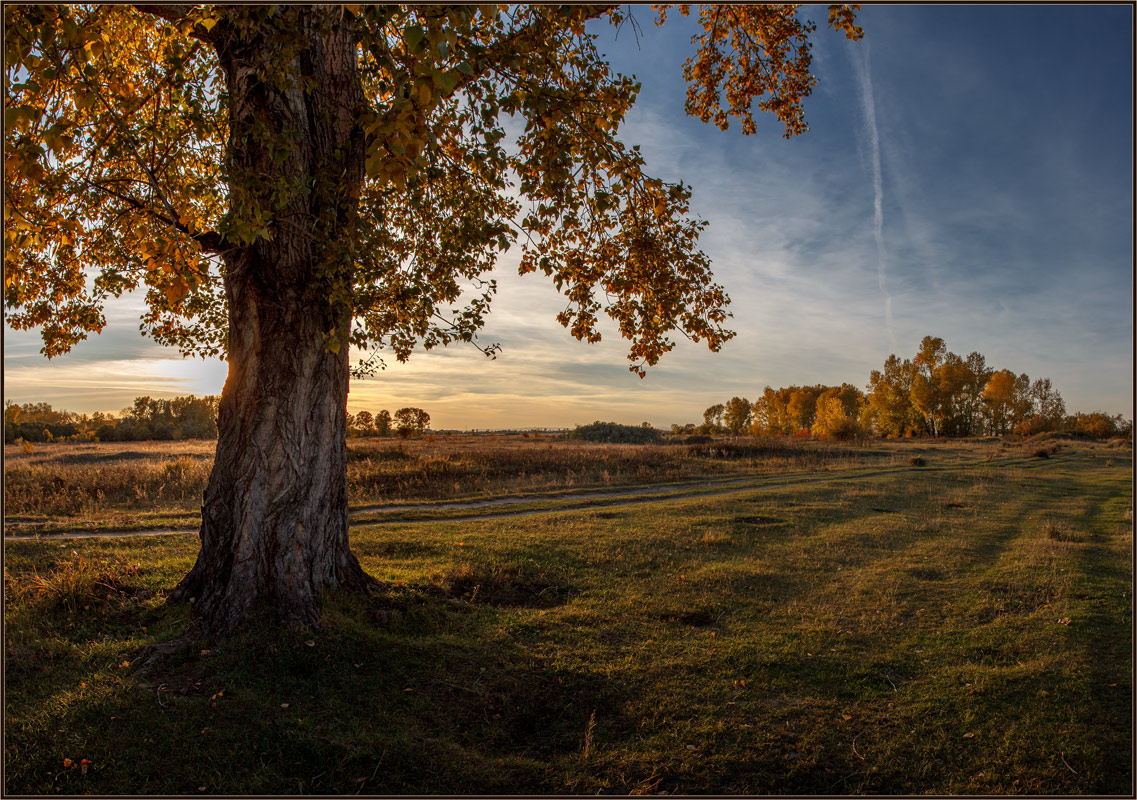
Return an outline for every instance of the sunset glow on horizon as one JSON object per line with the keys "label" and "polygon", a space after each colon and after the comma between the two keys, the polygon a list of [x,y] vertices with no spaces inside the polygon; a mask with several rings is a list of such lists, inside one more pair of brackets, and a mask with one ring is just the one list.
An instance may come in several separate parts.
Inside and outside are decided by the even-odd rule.
{"label": "sunset glow on horizon", "polygon": [[[641,31],[590,23],[616,69],[643,82],[640,98],[624,125],[622,139],[641,146],[650,173],[693,186],[692,213],[710,223],[700,240],[732,302],[734,338],[718,354],[683,340],[641,379],[628,370],[627,345],[609,323],[599,344],[580,344],[554,320],[566,301],[541,275],[517,276],[520,244],[501,257],[494,273],[500,287],[480,342],[502,344],[495,361],[467,344],[424,353],[351,384],[348,411],[422,407],[436,430],[560,428],[601,420],[658,426],[701,421],[703,409],[737,395],[755,400],[766,386],[850,383],[863,389],[890,353],[910,358],[925,335],[942,337],[954,353],[982,352],[990,366],[1050,378],[1070,410],[1133,414],[1132,8],[1128,6],[867,6],[857,16],[866,38],[855,44],[824,28],[824,7],[806,7],[803,12],[819,21],[813,68],[819,83],[805,107],[811,131],[784,141],[778,121],[758,116],[758,135],[724,132],[685,116],[682,62],[689,53],[690,21],[677,18],[656,29],[648,7],[633,6]],[[57,360],[44,359],[38,332],[4,331],[4,398],[17,403],[42,402],[77,413],[119,412],[138,396],[220,395],[227,371],[224,362],[188,359],[139,335],[140,297],[126,297],[108,306],[106,328]]]}

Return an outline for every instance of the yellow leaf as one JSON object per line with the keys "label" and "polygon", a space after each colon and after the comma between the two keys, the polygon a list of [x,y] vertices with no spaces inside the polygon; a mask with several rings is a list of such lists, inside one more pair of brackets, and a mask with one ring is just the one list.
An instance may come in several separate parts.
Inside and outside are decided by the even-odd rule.
{"label": "yellow leaf", "polygon": [[74,96],[73,101],[77,109],[81,110],[85,110],[96,104],[97,97],[94,93],[90,93],[83,91],[79,91]]}
{"label": "yellow leaf", "polygon": [[189,288],[188,284],[179,276],[175,276],[173,280],[165,287],[163,291],[171,306],[175,306],[179,304],[184,297],[188,294]]}
{"label": "yellow leaf", "polygon": [[211,31],[212,28],[217,24],[218,20],[213,18],[204,18],[199,22],[207,31]]}

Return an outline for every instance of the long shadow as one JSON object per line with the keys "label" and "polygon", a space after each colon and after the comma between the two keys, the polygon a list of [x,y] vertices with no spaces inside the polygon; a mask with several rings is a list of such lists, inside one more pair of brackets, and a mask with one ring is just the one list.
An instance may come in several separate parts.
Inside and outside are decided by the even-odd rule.
{"label": "long shadow", "polygon": [[[149,673],[104,679],[81,703],[74,696],[83,665],[64,671],[29,705],[19,685],[9,687],[9,713],[23,721],[8,730],[6,793],[160,793],[483,794],[564,792],[565,771],[578,762],[590,735],[630,736],[635,726],[623,713],[628,691],[599,672],[563,666],[499,632],[501,607],[460,601],[423,586],[374,598],[330,598],[321,632],[271,632],[271,615],[257,615],[228,643],[212,651],[185,653]],[[61,766],[63,757],[91,762],[86,774]]]}
{"label": "long shadow", "polygon": [[136,460],[161,460],[175,457],[192,459],[200,461],[211,460],[215,457],[212,453],[194,453],[190,452],[166,453],[128,450],[108,453],[86,453],[53,455],[52,461],[64,465],[89,465],[104,462],[110,462]]}
{"label": "long shadow", "polygon": [[1109,520],[1104,508],[1111,497],[1103,492],[1093,497],[1080,519],[1085,538],[1074,550],[1077,559],[1075,570],[1080,575],[1071,604],[1077,616],[1076,624],[1066,628],[1065,635],[1069,647],[1082,655],[1078,660],[1084,672],[1080,688],[1085,695],[1080,706],[1082,722],[1086,727],[1096,751],[1095,767],[1100,783],[1094,790],[1102,793],[1133,794],[1134,788],[1132,754],[1133,738],[1133,627],[1132,606],[1133,572],[1128,558],[1117,551],[1116,539],[1122,537],[1132,543],[1132,526],[1125,532],[1115,532],[1120,523]]}

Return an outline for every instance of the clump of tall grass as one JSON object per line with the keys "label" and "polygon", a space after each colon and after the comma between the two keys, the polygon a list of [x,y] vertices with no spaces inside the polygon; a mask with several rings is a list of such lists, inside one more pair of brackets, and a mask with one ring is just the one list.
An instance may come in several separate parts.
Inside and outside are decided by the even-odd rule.
{"label": "clump of tall grass", "polygon": [[116,561],[99,561],[72,553],[74,557],[41,574],[36,570],[19,580],[11,580],[6,576],[5,589],[11,601],[16,602],[27,597],[51,610],[64,609],[73,613],[81,609],[113,597],[126,597],[137,593],[137,589],[129,583],[129,579],[139,575],[139,565]]}
{"label": "clump of tall grass", "polygon": [[1067,525],[1059,521],[1049,519],[1043,522],[1043,531],[1047,539],[1054,541],[1065,542],[1076,542],[1080,541],[1080,536]]}

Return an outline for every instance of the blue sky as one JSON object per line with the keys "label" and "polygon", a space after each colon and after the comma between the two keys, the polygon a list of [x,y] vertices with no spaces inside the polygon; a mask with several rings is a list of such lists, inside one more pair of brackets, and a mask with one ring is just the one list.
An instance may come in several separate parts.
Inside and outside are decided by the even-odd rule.
{"label": "blue sky", "polygon": [[[1133,162],[1132,9],[1128,6],[879,5],[863,7],[858,20],[867,33],[859,44],[824,29],[824,7],[806,8],[820,22],[813,53],[819,85],[805,107],[812,131],[786,141],[776,120],[760,117],[757,136],[717,130],[683,115],[682,61],[691,51],[692,21],[676,15],[656,29],[650,7],[635,6],[640,36],[599,23],[600,47],[618,69],[643,81],[640,99],[624,127],[623,139],[640,144],[652,174],[693,185],[693,212],[711,223],[701,240],[732,300],[736,337],[718,355],[684,341],[642,380],[627,370],[626,348],[611,325],[600,345],[579,344],[554,321],[564,302],[540,276],[516,277],[516,250],[499,262],[499,293],[483,338],[503,344],[496,362],[465,345],[423,354],[351,386],[349,410],[423,406],[440,429],[569,426],[599,419],[662,425],[700,420],[703,408],[737,395],[755,399],[766,385],[865,383],[891,352],[911,357],[925,334],[941,336],[954,353],[983,352],[991,366],[1051,379],[1071,410],[1133,413]],[[37,335],[5,332],[5,397],[20,402],[43,401],[79,412],[122,409],[138,394],[220,393],[226,365],[187,359],[138,335],[138,299],[108,309],[108,327],[67,356],[49,362],[39,355]]]}

